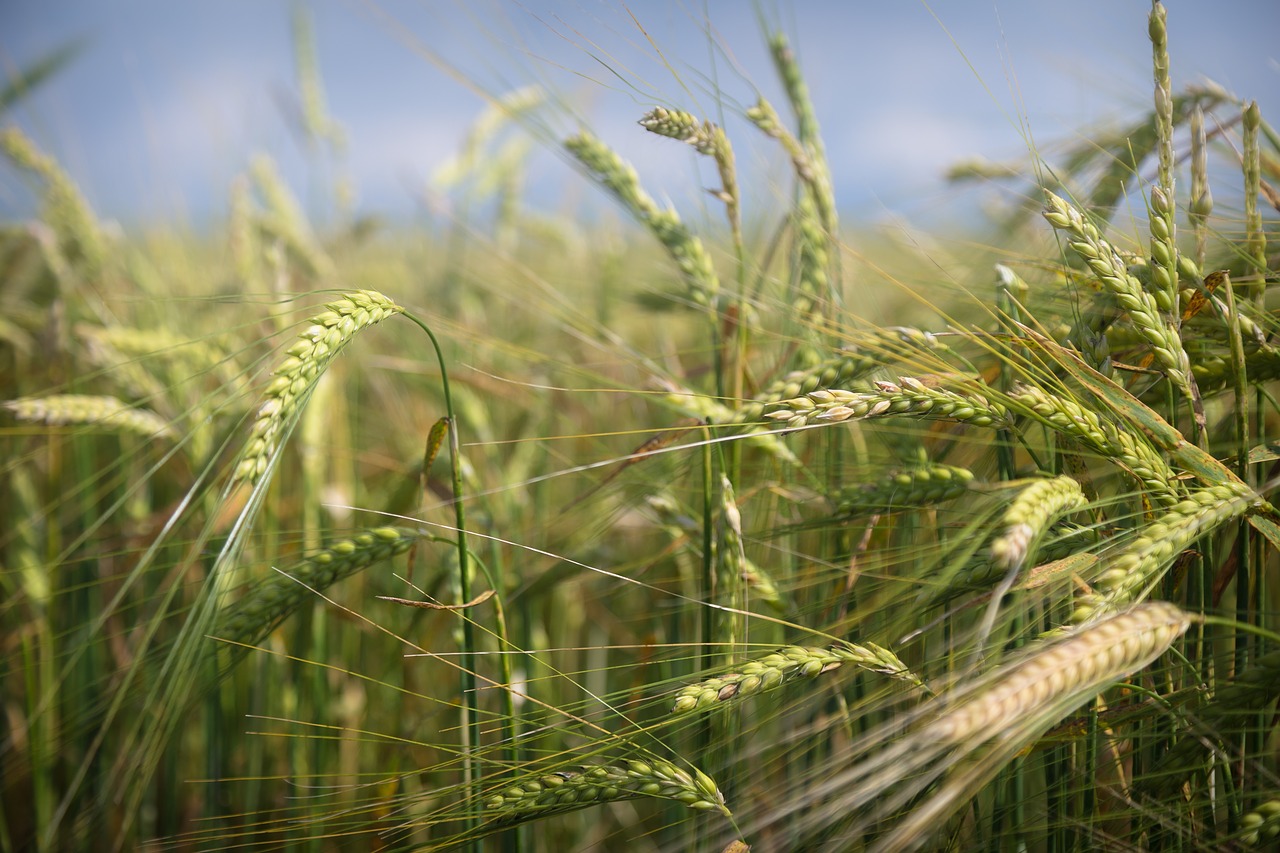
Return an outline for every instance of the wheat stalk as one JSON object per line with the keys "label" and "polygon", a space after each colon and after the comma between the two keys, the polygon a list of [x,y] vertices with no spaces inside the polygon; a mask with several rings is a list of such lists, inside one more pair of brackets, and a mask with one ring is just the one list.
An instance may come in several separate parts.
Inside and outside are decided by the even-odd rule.
{"label": "wheat stalk", "polygon": [[326,311],[310,319],[308,327],[287,351],[287,356],[277,367],[267,388],[231,481],[255,484],[271,465],[283,441],[295,423],[316,383],[330,363],[360,330],[405,310],[377,291],[362,290],[348,293],[342,298],[326,305]]}
{"label": "wheat stalk", "polygon": [[1232,729],[1232,720],[1265,707],[1274,700],[1280,689],[1280,650],[1273,650],[1254,659],[1247,668],[1229,681],[1218,685],[1210,702],[1194,713],[1194,729],[1186,733],[1163,755],[1150,774],[1134,785],[1139,799],[1164,799],[1176,795],[1188,776],[1203,766],[1205,753]]}

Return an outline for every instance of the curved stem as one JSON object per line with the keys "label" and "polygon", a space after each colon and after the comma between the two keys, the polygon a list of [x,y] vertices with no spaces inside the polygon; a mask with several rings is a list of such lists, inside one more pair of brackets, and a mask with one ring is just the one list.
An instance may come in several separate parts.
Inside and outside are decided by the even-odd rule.
{"label": "curved stem", "polygon": [[[471,571],[462,498],[462,482],[457,422],[455,418],[446,363],[438,340],[427,324],[407,311],[404,316],[420,327],[427,335],[433,346],[439,366],[448,427],[450,461],[458,563],[460,601],[471,601]],[[473,621],[464,615],[462,623],[463,645],[460,664],[462,727],[462,745],[464,752],[464,782],[470,795],[478,792],[481,782],[479,763],[476,758],[480,737],[480,728],[476,688],[475,651],[475,629]],[[475,823],[474,819],[468,819],[468,829]]]}

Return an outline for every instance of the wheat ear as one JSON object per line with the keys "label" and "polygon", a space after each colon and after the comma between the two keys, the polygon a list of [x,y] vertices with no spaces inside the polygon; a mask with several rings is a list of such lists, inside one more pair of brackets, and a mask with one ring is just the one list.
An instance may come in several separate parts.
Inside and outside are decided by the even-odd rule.
{"label": "wheat ear", "polygon": [[1001,520],[1002,531],[990,546],[992,560],[996,569],[1005,570],[1021,567],[1025,562],[1035,541],[1042,536],[1050,523],[1063,514],[1077,509],[1087,502],[1078,482],[1066,475],[1053,478],[1037,481],[1024,488],[1006,510]]}
{"label": "wheat ear", "polygon": [[296,199],[280,177],[273,160],[265,155],[258,155],[251,164],[252,179],[265,203],[265,209],[258,217],[258,227],[268,236],[279,242],[283,248],[288,249],[310,277],[326,278],[334,274],[334,264],[317,241]]}
{"label": "wheat ear", "polygon": [[19,421],[53,426],[64,425],[82,425],[118,430],[149,438],[160,437],[171,438],[176,435],[174,428],[163,418],[149,410],[132,407],[117,398],[108,396],[64,395],[53,395],[47,397],[18,399],[0,404]]}
{"label": "wheat ear", "polygon": [[730,815],[723,796],[712,779],[697,769],[687,771],[663,760],[627,760],[622,764],[589,766],[550,772],[512,786],[483,800],[486,810],[499,823],[510,823],[554,813],[569,811],[605,802],[646,797],[675,800],[693,809]]}
{"label": "wheat ear", "polygon": [[1213,199],[1208,180],[1207,152],[1208,148],[1202,107],[1197,104],[1193,109],[1190,116],[1191,156],[1190,166],[1191,186],[1189,202],[1187,206],[1187,217],[1195,233],[1196,243],[1195,262],[1199,267],[1204,265],[1207,243],[1207,222],[1213,208]]}
{"label": "wheat ear", "polygon": [[234,604],[219,611],[217,622],[210,632],[213,637],[236,644],[236,656],[263,640],[290,614],[333,584],[378,563],[405,552],[422,537],[413,530],[391,527],[378,527],[346,538],[303,560],[270,574],[249,587]]}
{"label": "wheat ear", "polygon": [[[1140,605],[1127,612],[1093,624],[1063,639],[1032,651],[1020,661],[995,671],[987,687],[962,700],[912,738],[924,743],[963,745],[963,754],[972,754],[988,741],[997,741],[987,761],[980,759],[941,783],[939,789],[910,810],[872,849],[878,853],[896,853],[917,847],[1025,744],[1031,742],[1063,714],[1107,686],[1147,666],[1167,650],[1188,628],[1192,618],[1172,604],[1157,602]],[[1017,738],[1009,736],[1012,728],[1020,732]]]}
{"label": "wheat ear", "polygon": [[1011,389],[1009,396],[1010,402],[1047,426],[1073,439],[1101,456],[1110,458],[1119,463],[1146,487],[1154,500],[1166,504],[1177,503],[1179,493],[1174,472],[1163,456],[1147,442],[1105,420],[1097,413],[1064,396],[1051,394],[1038,386],[1022,384]]}
{"label": "wheat ear", "polygon": [[89,206],[74,183],[52,158],[40,151],[30,139],[17,127],[10,127],[0,131],[0,150],[19,168],[34,175],[44,183],[42,220],[54,230],[58,239],[58,259],[68,262],[79,269],[86,277],[93,277],[101,270],[106,258],[106,248],[100,227]]}
{"label": "wheat ear", "polygon": [[828,164],[816,115],[806,82],[787,38],[779,31],[769,38],[769,46],[776,70],[782,81],[796,120],[798,142],[805,152],[811,165],[811,176],[807,182],[823,228],[829,235],[838,232],[837,214]]}
{"label": "wheat ear", "polygon": [[980,393],[929,385],[914,377],[901,377],[898,382],[875,381],[871,390],[858,392],[838,389],[819,389],[804,396],[781,401],[775,404],[776,409],[765,416],[788,428],[798,428],[813,423],[831,423],[854,419],[865,419],[895,416],[947,420],[983,427],[1003,427],[1011,424],[1007,410],[1000,404],[991,402]]}
{"label": "wheat ear", "polygon": [[1031,652],[1021,661],[999,669],[991,679],[991,686],[973,695],[926,727],[920,739],[954,743],[984,740],[999,735],[1003,721],[1017,720],[1063,701],[1067,697],[1077,700],[1092,695],[1107,685],[1144,667],[1165,651],[1190,625],[1190,617],[1176,606],[1163,602],[1148,602],[1082,628]]}
{"label": "wheat ear", "polygon": [[891,327],[874,332],[858,344],[842,349],[839,355],[808,368],[792,371],[770,385],[751,401],[740,406],[732,416],[733,422],[746,423],[761,421],[770,405],[820,389],[838,389],[892,361],[907,359],[924,351],[936,351],[946,348],[933,333],[906,327]]}
{"label": "wheat ear", "polygon": [[1097,279],[1115,299],[1150,345],[1156,361],[1166,376],[1181,390],[1190,395],[1190,365],[1177,330],[1162,318],[1159,305],[1130,272],[1118,253],[1083,216],[1078,210],[1053,192],[1046,190],[1047,207],[1043,215],[1051,225],[1067,235],[1069,245],[1087,264]]}
{"label": "wheat ear", "polygon": [[733,149],[723,129],[708,120],[701,122],[687,112],[656,107],[639,121],[640,125],[651,132],[687,143],[700,153],[712,157],[721,180],[721,189],[713,194],[725,204],[728,218],[735,235],[740,235],[739,194]]}
{"label": "wheat ear", "polygon": [[839,513],[843,515],[860,515],[934,504],[958,497],[969,489],[974,477],[971,471],[958,467],[935,464],[928,464],[894,472],[882,479],[843,490],[835,500]]}
{"label": "wheat ear", "polygon": [[1261,151],[1258,140],[1261,123],[1260,111],[1256,101],[1251,101],[1244,109],[1242,121],[1245,233],[1245,251],[1259,275],[1257,283],[1249,290],[1259,298],[1265,289],[1265,278],[1268,268],[1266,252],[1266,237],[1258,205],[1258,197],[1261,192]]}
{"label": "wheat ear", "polygon": [[1261,498],[1244,484],[1227,482],[1193,492],[1143,527],[1119,549],[1105,557],[1101,574],[1092,580],[1093,590],[1078,598],[1071,620],[1078,623],[1127,606],[1155,584],[1161,574],[1178,554],[1198,539],[1227,521],[1236,518],[1261,505]]}
{"label": "wheat ear", "polygon": [[719,282],[711,259],[700,239],[690,233],[673,209],[660,210],[655,202],[641,187],[635,170],[599,139],[588,132],[584,131],[564,142],[566,149],[639,220],[643,223],[665,248],[679,267],[689,288],[690,298],[699,304],[708,305],[714,301],[719,290]]}
{"label": "wheat ear", "polygon": [[814,678],[839,668],[847,663],[861,669],[904,681],[925,690],[924,683],[891,651],[875,644],[839,643],[827,648],[788,646],[757,659],[744,662],[725,675],[716,676],[679,688],[670,713],[679,714],[722,707],[733,701],[770,691],[797,680]]}
{"label": "wheat ear", "polygon": [[296,421],[320,377],[331,362],[360,330],[405,310],[377,291],[362,290],[345,294],[343,298],[327,304],[326,311],[312,318],[307,328],[287,351],[287,356],[277,367],[260,406],[232,478],[234,482],[256,483],[269,468],[284,439]]}
{"label": "wheat ear", "polygon": [[[836,814],[844,840],[861,837],[871,826],[888,822],[887,831],[868,847],[878,853],[918,849],[948,818],[1022,750],[1068,712],[1109,685],[1136,672],[1163,654],[1191,623],[1191,617],[1170,603],[1152,602],[1028,647],[1019,657],[973,683],[940,695],[922,710],[924,721],[904,736],[898,721],[869,736],[869,745],[888,740],[889,746],[806,790],[803,799],[788,803],[766,817],[766,825],[789,818],[795,810],[807,809],[815,797],[830,798],[829,807],[794,819],[793,850],[809,846],[818,834],[833,843],[828,831]],[[916,798],[936,781],[937,785],[926,797]]]}
{"label": "wheat ear", "polygon": [[1152,295],[1171,322],[1176,326],[1179,301],[1176,232],[1175,187],[1173,170],[1174,148],[1173,134],[1174,128],[1173,106],[1167,37],[1167,14],[1163,4],[1155,2],[1149,17],[1149,32],[1152,48],[1154,87],[1154,121],[1158,167],[1157,184],[1150,189],[1150,246]]}

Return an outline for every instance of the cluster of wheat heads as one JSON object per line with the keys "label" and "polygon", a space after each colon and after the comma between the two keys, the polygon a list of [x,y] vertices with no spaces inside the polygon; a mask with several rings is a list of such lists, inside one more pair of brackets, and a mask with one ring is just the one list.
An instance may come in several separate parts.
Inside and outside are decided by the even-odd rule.
{"label": "cluster of wheat heads", "polygon": [[[704,501],[685,508],[684,538],[700,529],[702,618],[700,672],[673,692],[672,716],[707,715],[700,729],[672,722],[668,742],[689,743],[689,758],[716,778],[736,819],[734,829],[705,829],[706,836],[778,849],[911,849],[916,847],[1085,849],[1104,844],[1221,846],[1261,838],[1274,769],[1266,757],[1260,689],[1246,715],[1223,714],[1217,694],[1266,659],[1277,513],[1269,504],[1268,365],[1276,352],[1265,295],[1275,257],[1257,204],[1275,197],[1260,177],[1278,141],[1252,105],[1211,87],[1172,93],[1162,5],[1150,17],[1155,102],[1136,132],[1082,148],[1027,188],[1041,215],[1011,214],[1004,227],[1023,253],[989,267],[994,310],[938,330],[849,327],[838,293],[813,290],[840,281],[824,200],[830,187],[811,109],[786,42],[771,43],[796,120],[793,131],[767,101],[748,110],[748,119],[780,144],[796,172],[794,207],[782,229],[792,250],[788,356],[777,382],[757,373],[771,326],[714,322],[761,312],[780,294],[726,292],[734,273],[708,274],[703,243],[674,211],[658,209],[634,170],[589,133],[569,139],[567,149],[664,247],[689,284],[689,305],[718,307],[707,330],[717,373],[708,391],[662,376],[670,405],[703,422]],[[1230,240],[1209,199],[1204,113],[1233,112],[1244,227]],[[716,159],[723,199],[737,185],[723,132],[711,122],[667,106],[643,116],[640,126]],[[1137,240],[1109,223],[1124,196],[1147,205],[1146,236]],[[831,642],[749,651],[772,637],[796,643],[805,631]],[[679,514],[659,495],[664,522],[680,537]],[[909,678],[920,690],[895,689],[886,677]]]}
{"label": "cluster of wheat heads", "polygon": [[[407,303],[448,304],[448,332],[479,347],[484,335],[463,322],[497,308],[479,280],[527,273],[545,256],[475,272],[451,268],[429,292],[312,229],[267,160],[236,184],[230,234],[235,279],[275,299],[249,317],[148,314],[158,262],[195,292],[217,292],[202,259],[171,247],[113,244],[58,167],[15,131],[0,137],[6,156],[46,191],[41,225],[7,236],[5,268],[22,277],[3,332],[15,370],[3,396],[10,455],[4,627],[23,666],[5,670],[4,841],[53,849],[153,841],[191,848],[754,849],[1216,849],[1263,844],[1276,830],[1277,768],[1267,748],[1280,668],[1272,638],[1278,521],[1267,499],[1273,468],[1271,382],[1280,372],[1267,286],[1274,279],[1276,135],[1255,108],[1213,88],[1171,91],[1162,6],[1151,12],[1155,103],[1139,123],[1035,172],[989,247],[948,270],[970,293],[928,293],[949,315],[913,312],[874,327],[849,313],[845,289],[883,284],[843,246],[819,127],[794,53],[780,34],[768,40],[787,104],[758,100],[742,114],[792,168],[784,212],[757,243],[728,132],[672,104],[637,117],[642,129],[709,162],[729,239],[659,203],[607,141],[585,129],[565,139],[564,150],[638,222],[645,242],[628,256],[582,263],[645,271],[686,317],[603,329],[567,309],[519,310],[519,338],[502,342],[489,370],[449,388],[405,336],[382,362],[432,379],[401,387],[341,352],[375,346]],[[533,394],[499,383],[569,337],[585,346],[560,358],[582,386],[644,388],[634,406],[587,406],[588,392]],[[319,509],[326,499],[403,517],[353,532]],[[296,328],[284,305],[341,277],[356,280]],[[262,315],[293,340],[281,353],[255,344]],[[1126,195],[1148,205],[1139,237],[1118,212]],[[524,115],[541,101],[524,92],[492,115]],[[585,486],[573,448],[603,451]],[[660,432],[617,435],[622,413]],[[63,355],[42,365],[34,353],[48,334]],[[527,326],[538,315],[561,319],[556,338]],[[419,589],[385,584],[394,559]],[[1240,186],[1208,185],[1213,158]],[[109,296],[142,307],[124,323]],[[354,460],[345,465],[316,449],[342,447]],[[655,324],[679,331],[641,338]]]}

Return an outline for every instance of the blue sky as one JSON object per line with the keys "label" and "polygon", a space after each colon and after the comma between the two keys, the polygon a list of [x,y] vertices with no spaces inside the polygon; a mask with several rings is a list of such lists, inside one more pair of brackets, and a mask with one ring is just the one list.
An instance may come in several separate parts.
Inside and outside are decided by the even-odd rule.
{"label": "blue sky", "polygon": [[[316,0],[308,3],[330,112],[347,132],[346,154],[338,161],[308,155],[286,117],[296,96],[290,3],[285,0],[3,0],[0,4],[0,67],[9,73],[70,38],[83,37],[87,46],[76,62],[0,121],[19,124],[66,166],[100,215],[125,221],[211,222],[225,215],[229,185],[256,151],[271,154],[299,195],[320,206],[335,173],[352,178],[359,211],[400,218],[419,210],[433,172],[455,152],[485,103],[483,96],[536,82],[555,92],[560,108],[547,113],[543,125],[551,135],[567,133],[583,122],[633,160],[656,195],[706,204],[694,187],[715,183],[678,145],[641,133],[634,121],[656,103],[718,117],[718,88],[744,172],[780,176],[785,163],[733,115],[762,92],[781,108],[784,102],[764,48],[760,20],[788,31],[808,77],[845,216],[866,217],[922,210],[941,192],[940,173],[957,159],[1026,157],[1021,116],[1043,150],[1099,122],[1131,117],[1150,104],[1150,52],[1145,33],[1149,4],[1135,0],[936,0],[763,2],[569,2]],[[1208,76],[1242,97],[1256,98],[1272,122],[1280,111],[1280,4],[1272,0],[1170,3],[1170,44],[1175,88]],[[530,204],[550,210],[578,203],[592,191],[550,150],[532,160]],[[35,207],[24,182],[0,166],[0,219],[29,215]]]}

